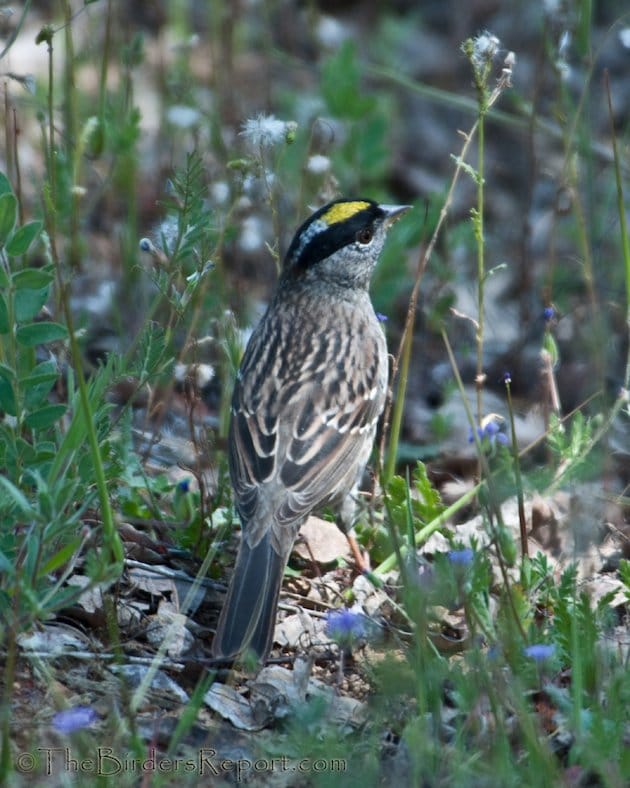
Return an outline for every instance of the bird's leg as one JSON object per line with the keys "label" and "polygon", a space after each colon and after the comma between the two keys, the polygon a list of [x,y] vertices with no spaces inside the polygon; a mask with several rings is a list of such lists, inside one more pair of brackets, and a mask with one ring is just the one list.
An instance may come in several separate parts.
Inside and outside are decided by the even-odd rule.
{"label": "bird's leg", "polygon": [[370,567],[369,560],[369,555],[366,550],[364,557],[353,533],[347,533],[346,536],[358,570],[362,575],[369,571]]}
{"label": "bird's leg", "polygon": [[370,570],[369,557],[366,550],[365,558],[354,535],[353,527],[357,520],[359,505],[358,492],[356,487],[344,500],[339,510],[339,517],[337,521],[337,525],[345,534],[359,573],[364,574]]}

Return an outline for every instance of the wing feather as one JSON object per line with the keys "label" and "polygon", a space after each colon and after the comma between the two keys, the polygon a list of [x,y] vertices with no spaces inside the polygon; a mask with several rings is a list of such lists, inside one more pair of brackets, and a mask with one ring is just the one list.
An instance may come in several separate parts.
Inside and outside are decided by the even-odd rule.
{"label": "wing feather", "polygon": [[266,341],[273,347],[281,347],[292,341],[302,343],[301,352],[288,355],[304,360],[300,370],[287,368],[281,358],[267,363],[258,375],[247,374],[237,380],[233,396],[230,442],[230,468],[239,513],[247,528],[246,537],[251,546],[255,546],[271,522],[273,530],[294,525],[315,509],[342,500],[354,486],[369,456],[378,419],[383,407],[387,378],[385,340],[377,323],[355,333],[355,342],[318,341],[313,337],[265,337],[265,325],[248,346],[242,366],[254,365],[257,342]]}

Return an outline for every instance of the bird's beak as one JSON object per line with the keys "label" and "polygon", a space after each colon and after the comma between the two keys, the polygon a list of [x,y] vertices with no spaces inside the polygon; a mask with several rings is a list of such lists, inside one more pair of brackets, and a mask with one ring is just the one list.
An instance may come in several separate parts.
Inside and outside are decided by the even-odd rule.
{"label": "bird's beak", "polygon": [[380,204],[379,207],[385,214],[384,224],[387,229],[392,225],[408,211],[414,206],[408,205],[394,205]]}

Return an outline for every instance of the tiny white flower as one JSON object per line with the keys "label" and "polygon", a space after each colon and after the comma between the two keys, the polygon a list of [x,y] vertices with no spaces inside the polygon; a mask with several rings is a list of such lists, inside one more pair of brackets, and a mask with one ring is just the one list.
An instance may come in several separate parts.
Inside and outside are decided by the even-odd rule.
{"label": "tiny white flower", "polygon": [[252,196],[255,200],[260,197],[261,192],[266,192],[272,186],[275,181],[275,175],[272,171],[265,169],[264,174],[260,175],[249,173],[243,178],[242,187],[244,194]]}
{"label": "tiny white flower", "polygon": [[511,82],[514,67],[516,63],[516,56],[513,51],[509,51],[504,60],[502,71],[502,77],[504,81],[506,86],[510,87],[512,83]]}
{"label": "tiny white flower", "polygon": [[571,75],[571,68],[567,62],[562,59],[558,59],[555,64],[558,71],[560,77],[563,82],[567,82]]}
{"label": "tiny white flower", "polygon": [[156,246],[168,254],[173,252],[178,239],[179,229],[178,222],[175,216],[167,216],[159,225],[156,232]]}
{"label": "tiny white flower", "polygon": [[559,42],[558,52],[560,58],[565,59],[567,55],[571,42],[571,34],[565,30],[561,35]]}
{"label": "tiny white flower", "polygon": [[262,223],[259,217],[253,216],[249,216],[243,221],[241,233],[239,237],[239,245],[242,250],[246,252],[256,252],[262,249],[264,242],[264,236],[262,227]]}
{"label": "tiny white flower", "polygon": [[188,364],[179,362],[175,364],[174,374],[175,380],[181,384],[186,383],[187,379],[194,378],[196,385],[200,390],[210,383],[215,376],[215,371],[212,365],[205,363]]}
{"label": "tiny white flower", "polygon": [[244,122],[240,133],[252,148],[260,148],[271,147],[286,140],[287,133],[291,130],[288,123],[284,121],[276,119],[274,115],[266,115],[260,114],[255,118],[249,119]]}
{"label": "tiny white flower", "polygon": [[472,59],[475,67],[480,68],[493,60],[497,53],[500,47],[500,39],[486,30],[473,39],[473,50]]}
{"label": "tiny white flower", "polygon": [[558,16],[561,10],[561,6],[562,4],[561,0],[543,0],[543,6],[545,14],[552,19]]}
{"label": "tiny white flower", "polygon": [[199,124],[201,120],[201,113],[195,108],[184,105],[172,105],[167,112],[167,119],[170,124],[184,130],[193,128]]}
{"label": "tiny white flower", "polygon": [[331,167],[331,162],[329,157],[319,154],[315,154],[310,156],[307,162],[306,168],[308,172],[317,175],[322,175],[329,171]]}
{"label": "tiny white flower", "polygon": [[223,205],[228,201],[230,194],[229,185],[224,181],[218,181],[220,182],[213,183],[210,188],[210,193],[213,201],[218,205]]}
{"label": "tiny white flower", "polygon": [[351,33],[347,25],[342,24],[339,20],[331,16],[321,15],[316,28],[315,34],[320,44],[330,49],[336,49],[342,45],[344,41],[351,37]]}

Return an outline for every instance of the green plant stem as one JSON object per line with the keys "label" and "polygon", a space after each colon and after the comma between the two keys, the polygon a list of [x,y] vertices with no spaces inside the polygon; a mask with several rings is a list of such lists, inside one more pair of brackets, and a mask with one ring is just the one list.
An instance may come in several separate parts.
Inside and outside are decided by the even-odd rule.
{"label": "green plant stem", "polygon": [[11,723],[12,697],[13,693],[17,660],[17,627],[15,623],[18,613],[20,586],[17,582],[13,603],[12,612],[13,626],[7,626],[7,639],[6,654],[3,673],[3,700],[1,714],[1,720],[2,738],[0,758],[0,784],[4,784],[12,769],[11,746],[10,734],[11,730]]}
{"label": "green plant stem", "polygon": [[501,509],[495,487],[494,478],[490,471],[475,425],[473,413],[465,393],[463,384],[451,345],[445,330],[443,328],[442,336],[461,397],[463,405],[467,415],[474,439],[483,479],[483,485],[487,488],[489,521],[492,539],[495,545],[497,559],[509,605],[516,624],[524,642],[526,642],[526,634],[519,616],[509,580],[507,569],[500,545],[499,535],[496,529],[495,520],[501,529],[506,529],[502,519]]}
{"label": "green plant stem", "polygon": [[384,480],[385,484],[390,481],[395,472],[399,439],[402,426],[402,421],[411,355],[411,351],[413,343],[413,330],[404,331],[400,369],[400,373],[396,390],[393,408],[389,443],[384,471]]}
{"label": "green plant stem", "polygon": [[75,332],[73,321],[66,289],[62,286],[61,298],[64,311],[64,316],[69,333],[71,354],[77,379],[80,398],[94,469],[95,481],[98,493],[103,527],[104,542],[110,552],[110,558],[116,566],[117,570],[122,571],[124,556],[124,552],[121,539],[114,522],[98,440],[86,382],[82,367],[82,359]]}
{"label": "green plant stem", "polygon": [[[458,500],[446,509],[437,517],[415,533],[415,546],[423,544],[434,533],[443,527],[451,517],[474,500],[478,492],[481,485],[478,484],[459,498]],[[397,565],[397,553],[392,553],[379,564],[372,572],[377,576],[382,575],[392,570]],[[401,544],[400,551],[401,558],[404,558],[408,547]]]}
{"label": "green plant stem", "polygon": [[482,401],[484,384],[483,359],[484,324],[485,256],[484,220],[484,159],[485,137],[485,84],[480,91],[478,129],[477,195],[477,207],[475,219],[475,233],[477,249],[477,278],[478,312],[476,327],[476,374],[475,379],[477,414],[477,424],[481,425],[483,414],[483,405]]}
{"label": "green plant stem", "polygon": [[102,130],[104,127],[107,91],[107,77],[109,65],[111,61],[112,54],[111,50],[112,46],[112,0],[107,0],[107,7],[105,15],[105,31],[99,79],[99,98],[98,113],[99,121]]}
{"label": "green plant stem", "polygon": [[56,211],[57,199],[56,176],[56,155],[55,142],[54,111],[54,82],[53,59],[53,38],[51,32],[48,42],[48,141],[47,150],[48,148],[48,172],[50,188],[50,200],[53,210],[47,212],[49,221],[48,231],[53,250],[56,244]]}
{"label": "green plant stem", "polygon": [[513,403],[511,395],[511,385],[509,380],[506,380],[506,391],[510,424],[511,438],[511,446],[517,495],[521,549],[522,558],[528,557],[528,543],[522,480],[520,466],[520,462],[516,432],[514,414]]}
{"label": "green plant stem", "polygon": [[53,34],[50,30],[47,37],[49,55],[48,62],[49,71],[48,110],[49,116],[48,155],[50,191],[49,200],[44,200],[44,210],[47,229],[50,241],[50,252],[56,273],[60,301],[69,335],[71,354],[78,385],[80,399],[94,467],[95,480],[100,502],[104,542],[108,550],[118,572],[122,571],[124,553],[120,536],[115,526],[93,416],[82,366],[82,359],[76,336],[66,287],[63,280],[62,268],[55,241],[57,196],[55,171],[56,170],[55,135],[53,115],[54,104],[53,97]]}
{"label": "green plant stem", "polygon": [[[478,129],[479,123],[478,117],[465,138],[459,156],[455,158],[456,165],[450,185],[434,230],[424,251],[419,254],[414,284],[410,297],[406,319],[398,349],[394,359],[390,384],[393,389],[397,376],[399,367],[407,341],[407,335],[412,332],[420,286],[424,272],[433,253],[453,200],[455,189],[461,174],[466,168],[465,160]],[[509,76],[503,76],[499,81],[485,103],[484,108],[484,114],[488,113],[500,96],[505,88],[509,86]],[[381,443],[379,453],[382,462],[385,455],[385,443],[390,432],[389,427],[392,410],[392,397],[385,407]],[[406,388],[399,384],[397,391],[397,401],[404,403]],[[409,84],[417,86],[417,82],[404,83]],[[393,440],[399,439],[395,435]]]}
{"label": "green plant stem", "polygon": [[[74,71],[75,65],[74,45],[72,27],[72,9],[68,0],[62,0],[64,20],[64,44],[65,42],[63,99],[64,117],[64,137],[66,141],[65,151],[75,151],[77,142],[77,96]],[[71,203],[68,233],[69,237],[68,256],[69,263],[72,268],[78,267],[81,261],[79,228],[80,230],[79,204],[80,198],[77,192],[73,191],[71,195]],[[78,164],[75,162],[75,170],[78,171]],[[80,156],[78,150],[74,156]],[[74,187],[79,184],[75,180]]]}
{"label": "green plant stem", "polygon": [[[609,76],[607,69],[604,73],[604,77],[609,113],[616,185],[617,201],[621,239],[621,246],[624,263],[626,294],[626,325],[630,335],[630,246],[621,173],[621,162],[618,150],[614,122]],[[624,386],[627,390],[630,386],[630,351],[629,349],[626,365]]]}
{"label": "green plant stem", "polygon": [[573,609],[570,618],[571,664],[571,687],[572,709],[572,722],[573,732],[576,737],[578,747],[581,743],[582,721],[583,685],[584,674],[580,640],[579,623],[581,619],[581,613],[577,593],[577,584],[573,585]]}
{"label": "green plant stem", "polygon": [[[477,123],[475,122],[465,140],[460,152],[447,194],[441,209],[439,217],[432,235],[424,252],[419,254],[414,284],[410,298],[404,328],[397,352],[394,358],[390,385],[392,390],[397,377],[399,365],[407,340],[407,335],[412,333],[412,329],[421,282],[429,260],[433,252],[452,203],[456,186],[462,172],[466,168],[464,163],[476,131]],[[385,455],[385,441],[390,434],[389,427],[393,398],[389,399],[385,409],[381,442],[379,454],[382,459]],[[406,391],[400,384],[397,389],[397,401],[400,400],[404,403]]]}

